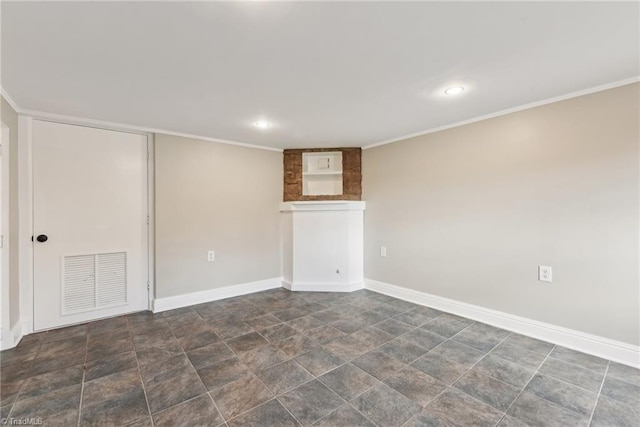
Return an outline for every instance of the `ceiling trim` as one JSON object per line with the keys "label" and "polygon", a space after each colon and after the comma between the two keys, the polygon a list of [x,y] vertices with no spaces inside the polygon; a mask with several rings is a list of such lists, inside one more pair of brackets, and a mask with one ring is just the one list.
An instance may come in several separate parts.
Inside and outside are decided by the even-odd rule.
{"label": "ceiling trim", "polygon": [[528,109],[578,97],[630,84],[640,82],[640,75],[630,78],[578,91],[559,96],[538,101],[507,109],[485,115],[422,131],[363,146],[362,149],[364,150],[406,140],[412,138],[462,126],[497,117]]}
{"label": "ceiling trim", "polygon": [[[28,110],[20,108],[6,91],[5,89],[0,87],[0,93],[14,110],[19,114],[31,116],[33,118],[82,125],[86,125],[117,130],[162,134],[224,144],[278,152],[282,153],[283,149],[215,138],[192,134],[126,124],[44,112],[33,110]],[[630,78],[542,100],[461,121],[390,139],[362,146],[363,150],[385,145],[437,132],[462,126],[528,109],[607,90],[634,83],[640,82],[640,75]]]}
{"label": "ceiling trim", "polygon": [[160,134],[201,140],[211,142],[263,150],[279,152],[283,152],[283,149],[238,142],[192,134],[134,125],[85,118],[73,116],[30,110],[19,108],[3,88],[1,94],[18,114],[29,116],[34,119],[38,119],[63,123],[89,126],[113,130]]}
{"label": "ceiling trim", "polygon": [[2,96],[7,102],[14,110],[14,111],[19,112],[19,108],[15,102],[4,89],[5,88],[0,87],[0,93]]}

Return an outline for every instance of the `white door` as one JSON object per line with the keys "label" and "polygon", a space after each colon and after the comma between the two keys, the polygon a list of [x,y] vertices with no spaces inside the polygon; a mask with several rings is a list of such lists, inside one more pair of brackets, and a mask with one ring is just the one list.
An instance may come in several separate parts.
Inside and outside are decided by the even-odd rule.
{"label": "white door", "polygon": [[147,309],[148,301],[147,158],[147,138],[143,135],[33,120],[34,310],[34,330],[42,330]]}

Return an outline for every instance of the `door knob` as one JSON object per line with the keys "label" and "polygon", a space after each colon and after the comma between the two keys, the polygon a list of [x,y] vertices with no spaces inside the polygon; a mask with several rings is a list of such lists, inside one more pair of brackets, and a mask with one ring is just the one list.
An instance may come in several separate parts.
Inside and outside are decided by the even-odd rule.
{"label": "door knob", "polygon": [[48,236],[43,234],[39,235],[38,235],[36,239],[38,242],[42,242],[43,243],[47,241],[48,240]]}

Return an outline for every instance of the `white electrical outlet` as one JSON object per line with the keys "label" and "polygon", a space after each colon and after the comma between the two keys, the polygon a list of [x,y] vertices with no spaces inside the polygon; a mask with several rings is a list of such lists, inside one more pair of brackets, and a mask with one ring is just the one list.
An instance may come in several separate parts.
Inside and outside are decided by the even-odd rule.
{"label": "white electrical outlet", "polygon": [[208,261],[211,262],[215,261],[215,251],[208,251]]}
{"label": "white electrical outlet", "polygon": [[552,282],[552,267],[548,266],[538,266],[538,280],[541,281],[548,282]]}
{"label": "white electrical outlet", "polygon": [[387,255],[387,248],[385,246],[381,246],[380,249],[380,256],[382,257],[386,257]]}

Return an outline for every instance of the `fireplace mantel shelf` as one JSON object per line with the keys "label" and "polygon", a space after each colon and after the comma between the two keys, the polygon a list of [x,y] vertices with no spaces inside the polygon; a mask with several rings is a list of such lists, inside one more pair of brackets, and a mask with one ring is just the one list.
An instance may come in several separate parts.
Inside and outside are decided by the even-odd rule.
{"label": "fireplace mantel shelf", "polygon": [[359,211],[365,211],[365,201],[334,200],[329,200],[327,201],[307,201],[285,202],[280,204],[280,212],[295,211],[352,211],[350,210]]}

